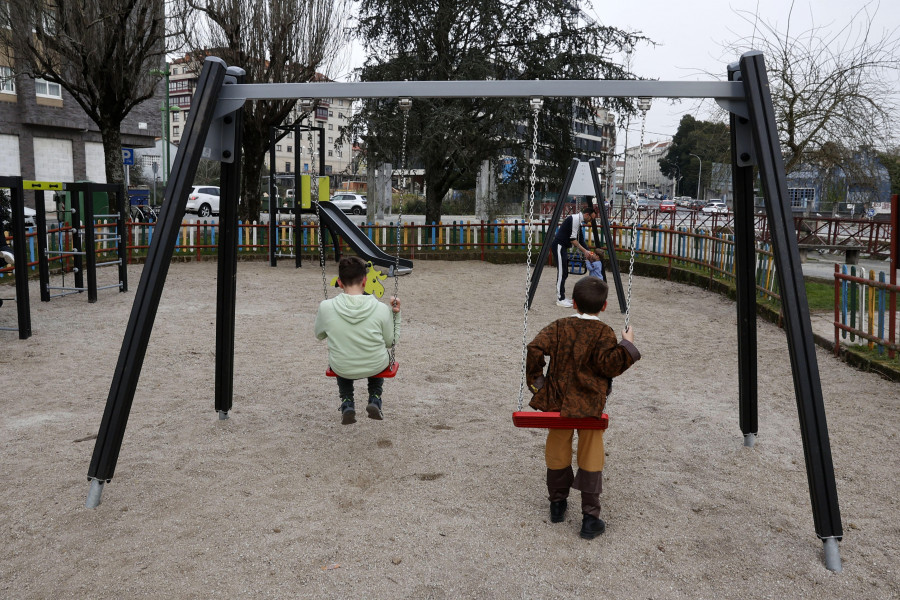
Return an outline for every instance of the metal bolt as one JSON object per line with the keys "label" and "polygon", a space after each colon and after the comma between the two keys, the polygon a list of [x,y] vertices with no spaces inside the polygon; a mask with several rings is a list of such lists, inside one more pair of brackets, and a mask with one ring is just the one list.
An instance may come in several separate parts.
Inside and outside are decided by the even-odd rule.
{"label": "metal bolt", "polygon": [[232,154],[231,151],[227,150],[224,150],[222,154],[224,158],[230,158]]}

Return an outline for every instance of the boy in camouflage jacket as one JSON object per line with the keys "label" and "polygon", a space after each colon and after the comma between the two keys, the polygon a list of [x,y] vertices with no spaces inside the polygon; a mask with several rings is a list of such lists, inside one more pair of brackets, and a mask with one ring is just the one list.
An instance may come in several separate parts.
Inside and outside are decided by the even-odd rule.
{"label": "boy in camouflage jacket", "polygon": [[[621,343],[611,328],[600,320],[598,315],[607,305],[608,285],[596,277],[585,277],[574,286],[573,299],[576,315],[559,319],[542,329],[528,346],[526,369],[527,383],[533,394],[530,407],[543,411],[559,411],[562,417],[599,417],[603,414],[612,379],[627,370],[641,355],[635,346],[632,327],[623,332]],[[600,515],[599,495],[602,490],[602,472],[605,460],[603,430],[578,430],[577,460],[578,474],[574,476],[571,464],[574,429],[549,429],[545,449],[551,522],[563,522],[570,488],[581,490],[583,520],[580,536],[590,540],[605,531],[605,524]],[[545,355],[551,358],[548,373],[544,375]]]}

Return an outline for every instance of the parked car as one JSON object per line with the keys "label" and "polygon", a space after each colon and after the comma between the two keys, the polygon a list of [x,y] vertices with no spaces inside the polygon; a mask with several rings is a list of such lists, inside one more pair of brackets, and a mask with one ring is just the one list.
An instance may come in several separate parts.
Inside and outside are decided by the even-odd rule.
{"label": "parked car", "polygon": [[707,214],[727,214],[728,210],[727,206],[725,202],[721,200],[710,200],[702,209],[702,213]]}
{"label": "parked car", "polygon": [[672,213],[676,212],[677,208],[675,202],[670,200],[664,200],[660,202],[659,207],[660,212],[665,212]]}
{"label": "parked car", "polygon": [[631,202],[634,208],[639,211],[645,211],[650,210],[650,205],[648,200],[644,198],[639,198]]}
{"label": "parked car", "polygon": [[338,193],[331,197],[331,202],[345,213],[351,213],[357,215],[364,214],[367,209],[367,197],[362,195],[353,193]]}
{"label": "parked car", "polygon": [[699,210],[703,208],[705,206],[705,202],[701,200],[691,200],[689,207],[692,210]]}
{"label": "parked car", "polygon": [[675,198],[676,205],[680,207],[690,208],[694,198],[687,196],[683,196]]}
{"label": "parked car", "polygon": [[195,213],[200,217],[207,217],[219,213],[220,199],[220,188],[217,186],[194,186],[189,194],[186,206],[186,212],[191,213]]}

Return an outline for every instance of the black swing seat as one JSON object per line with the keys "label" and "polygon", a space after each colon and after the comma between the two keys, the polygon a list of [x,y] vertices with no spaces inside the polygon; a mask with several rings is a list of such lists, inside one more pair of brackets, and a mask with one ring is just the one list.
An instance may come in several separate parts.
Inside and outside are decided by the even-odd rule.
{"label": "black swing seat", "polygon": [[529,428],[568,429],[581,429],[604,430],[608,428],[609,417],[604,412],[600,418],[591,417],[573,418],[567,418],[561,417],[559,412],[521,411],[513,412],[513,422],[516,427]]}
{"label": "black swing seat", "polygon": [[[396,376],[398,370],[399,364],[398,362],[394,362],[389,364],[387,368],[381,372],[371,376],[371,377],[376,378],[392,378]],[[326,376],[331,377],[337,377],[337,375],[329,366],[326,371]]]}

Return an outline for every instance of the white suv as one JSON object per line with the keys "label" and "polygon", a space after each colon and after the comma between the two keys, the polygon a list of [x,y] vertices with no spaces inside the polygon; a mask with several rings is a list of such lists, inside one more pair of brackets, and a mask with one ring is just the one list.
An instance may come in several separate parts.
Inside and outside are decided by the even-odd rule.
{"label": "white suv", "polygon": [[359,215],[364,214],[367,209],[367,197],[362,195],[353,193],[337,193],[330,199],[333,204],[344,212]]}
{"label": "white suv", "polygon": [[217,186],[193,186],[188,198],[186,206],[186,212],[195,213],[200,217],[208,217],[219,212],[219,204],[220,188]]}
{"label": "white suv", "polygon": [[711,200],[703,207],[701,212],[707,214],[726,214],[729,212],[726,203],[722,200]]}

